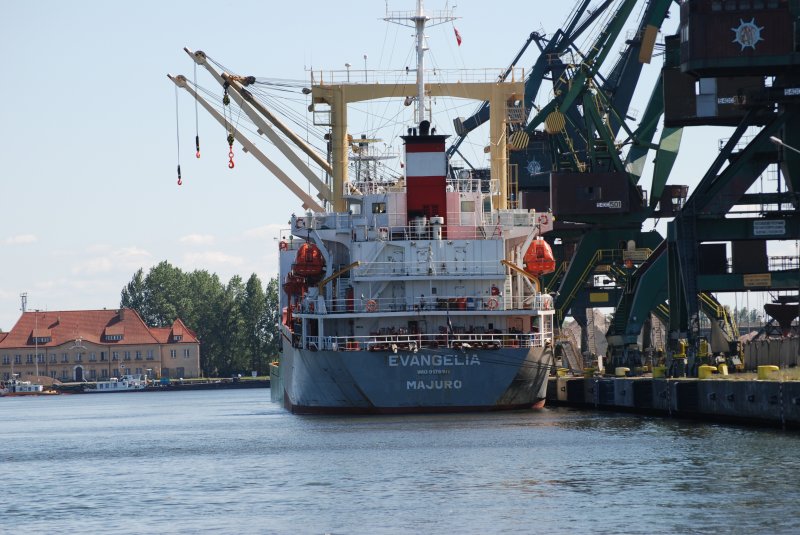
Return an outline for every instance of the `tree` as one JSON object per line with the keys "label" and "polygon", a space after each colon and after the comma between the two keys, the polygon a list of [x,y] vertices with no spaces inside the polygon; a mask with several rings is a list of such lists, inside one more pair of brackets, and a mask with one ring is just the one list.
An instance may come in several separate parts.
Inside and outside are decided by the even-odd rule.
{"label": "tree", "polygon": [[267,316],[267,300],[260,280],[256,274],[252,274],[245,285],[241,308],[242,317],[244,325],[243,342],[250,359],[250,369],[260,373],[264,373],[264,352],[266,344]]}
{"label": "tree", "polygon": [[265,344],[264,351],[266,356],[271,359],[277,357],[279,353],[281,345],[279,324],[281,320],[280,299],[278,277],[274,277],[269,280],[266,291],[266,301],[265,306],[266,310],[265,329]]}
{"label": "tree", "polygon": [[172,325],[176,318],[181,318],[196,334],[201,344],[201,368],[206,376],[221,376],[252,370],[265,374],[268,360],[277,354],[279,339],[277,325],[280,317],[277,278],[271,278],[265,292],[258,275],[252,274],[245,285],[239,276],[232,277],[226,286],[217,275],[204,270],[185,272],[163,260],[145,275],[143,269],[137,270],[128,284],[122,289],[120,306],[135,309],[148,325],[162,327]]}
{"label": "tree", "polygon": [[146,289],[144,279],[143,269],[141,267],[134,275],[132,280],[123,289],[121,293],[121,308],[130,308],[141,312],[144,308]]}

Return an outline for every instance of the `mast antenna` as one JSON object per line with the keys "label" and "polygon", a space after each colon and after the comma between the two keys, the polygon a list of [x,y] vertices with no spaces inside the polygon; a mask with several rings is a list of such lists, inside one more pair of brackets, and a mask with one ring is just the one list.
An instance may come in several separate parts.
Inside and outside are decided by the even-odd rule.
{"label": "mast antenna", "polygon": [[424,55],[427,50],[424,33],[426,25],[433,26],[453,21],[458,17],[453,16],[452,9],[446,8],[445,10],[426,13],[424,9],[424,0],[417,0],[417,7],[415,11],[389,11],[387,6],[385,21],[415,28],[417,56],[416,80],[417,88],[417,94],[415,98],[417,106],[417,123],[421,123],[425,119],[424,106],[425,93],[424,86]]}

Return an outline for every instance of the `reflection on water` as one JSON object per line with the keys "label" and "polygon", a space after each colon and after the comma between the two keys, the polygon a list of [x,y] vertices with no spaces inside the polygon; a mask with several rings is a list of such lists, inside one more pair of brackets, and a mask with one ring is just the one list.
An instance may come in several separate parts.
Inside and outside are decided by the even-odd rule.
{"label": "reflection on water", "polygon": [[0,400],[5,432],[0,455],[5,475],[4,498],[0,503],[1,531],[34,532],[58,530],[92,532],[398,533],[577,532],[790,532],[800,530],[795,504],[799,501],[796,434],[665,419],[565,409],[453,415],[335,417],[293,416],[270,403],[267,390],[152,393]]}

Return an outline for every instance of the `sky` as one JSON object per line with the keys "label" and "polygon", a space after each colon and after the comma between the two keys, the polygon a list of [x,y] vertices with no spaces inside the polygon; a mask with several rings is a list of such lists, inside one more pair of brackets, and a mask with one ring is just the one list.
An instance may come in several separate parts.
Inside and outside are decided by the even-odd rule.
{"label": "sky", "polygon": [[[195,115],[193,102],[185,92],[179,94],[177,121],[175,88],[166,73],[193,75],[193,64],[182,47],[203,51],[235,72],[260,77],[305,79],[309,68],[343,69],[348,62],[355,74],[368,56],[368,69],[402,68],[413,49],[411,29],[391,27],[384,22],[385,1],[339,2],[308,0],[301,3],[244,1],[55,1],[15,2],[1,0],[0,45],[5,60],[0,91],[0,193],[3,208],[0,220],[0,329],[9,331],[20,315],[20,293],[28,293],[28,309],[59,310],[118,308],[121,290],[139,268],[146,270],[164,260],[184,270],[204,269],[218,274],[223,281],[256,273],[264,281],[277,275],[277,238],[292,212],[301,212],[300,202],[237,144],[234,148],[236,167],[228,170],[226,131],[201,110],[197,118],[202,158],[194,158]],[[456,6],[457,21],[428,30],[433,65],[442,68],[506,67],[532,31],[553,33],[569,15],[573,2],[552,3],[494,0],[489,10],[481,0],[464,0]],[[718,139],[726,136],[726,129],[687,129],[672,183],[694,184],[715,155]],[[198,68],[198,85],[219,92],[219,87]],[[390,10],[412,10],[413,0],[389,0]],[[427,0],[426,10],[445,8],[445,0]],[[536,57],[531,49],[520,63],[528,69]],[[183,186],[176,186],[178,160],[182,166]],[[454,24],[463,38],[462,46],[455,45]],[[175,130],[180,130],[180,154]]]}

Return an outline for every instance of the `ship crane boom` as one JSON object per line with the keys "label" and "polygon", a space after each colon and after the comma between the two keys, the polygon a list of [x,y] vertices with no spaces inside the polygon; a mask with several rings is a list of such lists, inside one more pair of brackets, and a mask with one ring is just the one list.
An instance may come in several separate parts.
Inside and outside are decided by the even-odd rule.
{"label": "ship crane boom", "polygon": [[[238,130],[233,132],[235,139],[263,165],[271,172],[288,188],[301,200],[304,209],[311,209],[315,211],[324,211],[323,207],[294,182],[281,168],[272,161],[252,142]],[[168,75],[169,79],[178,87],[185,90],[216,120],[222,125],[225,126],[225,118],[207,101],[198,94],[195,90],[190,87],[186,78],[182,75]]]}

